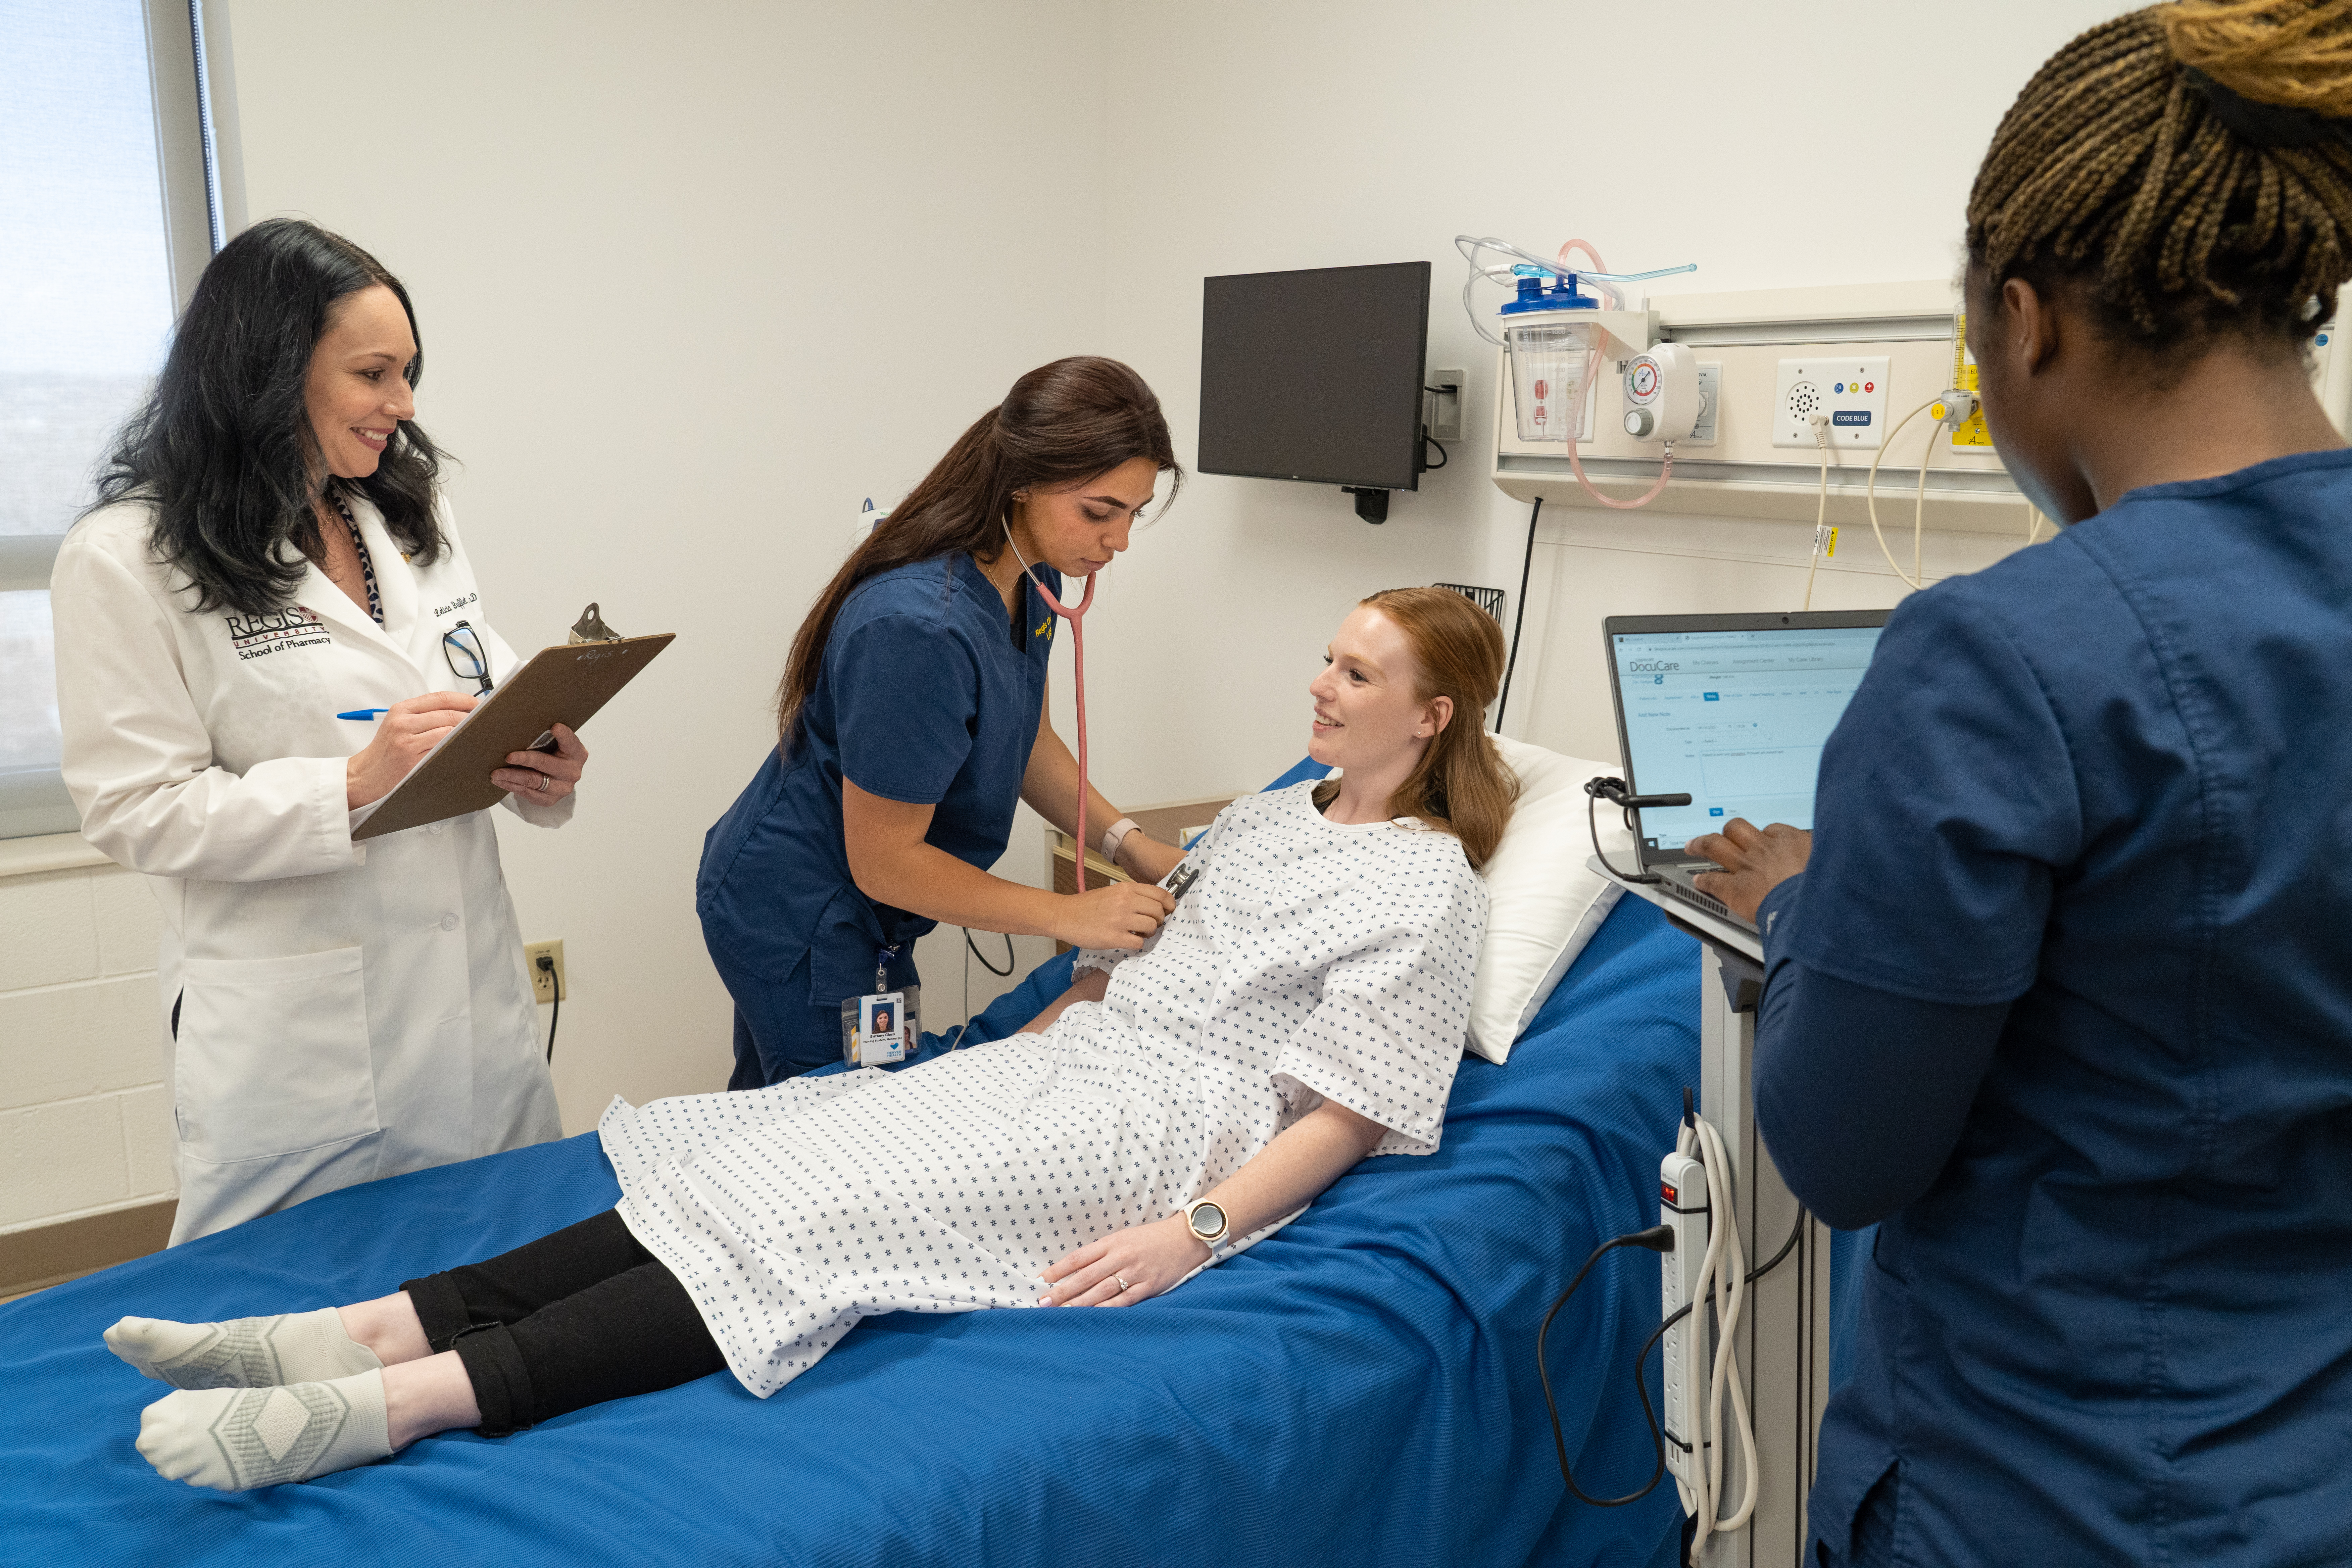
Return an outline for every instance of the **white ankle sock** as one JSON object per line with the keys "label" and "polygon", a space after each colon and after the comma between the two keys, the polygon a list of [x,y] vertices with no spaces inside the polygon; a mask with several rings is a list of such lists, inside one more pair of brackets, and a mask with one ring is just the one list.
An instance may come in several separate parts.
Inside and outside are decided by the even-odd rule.
{"label": "white ankle sock", "polygon": [[187,1390],[259,1387],[341,1378],[383,1367],[376,1354],[348,1336],[336,1309],[194,1324],[126,1316],[103,1333],[108,1349],[148,1377]]}
{"label": "white ankle sock", "polygon": [[383,1374],[379,1369],[330,1381],[301,1382],[267,1388],[226,1388],[174,1392],[144,1408],[135,1447],[163,1478],[222,1490],[236,1490],[310,1479],[389,1456]]}

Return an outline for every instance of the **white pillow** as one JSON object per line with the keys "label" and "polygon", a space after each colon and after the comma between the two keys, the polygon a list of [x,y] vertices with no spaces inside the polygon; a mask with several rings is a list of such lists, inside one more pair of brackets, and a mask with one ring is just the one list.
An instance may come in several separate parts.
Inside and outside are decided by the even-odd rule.
{"label": "white pillow", "polygon": [[[1593,776],[1620,772],[1609,764],[1570,757],[1499,735],[1492,735],[1498,752],[1521,783],[1522,793],[1498,848],[1482,871],[1490,897],[1488,921],[1474,981],[1468,1047],[1499,1065],[1624,890],[1585,865],[1592,850],[1583,784]],[[1596,814],[1601,847],[1617,866],[1632,864],[1633,841],[1618,811],[1602,802]]]}

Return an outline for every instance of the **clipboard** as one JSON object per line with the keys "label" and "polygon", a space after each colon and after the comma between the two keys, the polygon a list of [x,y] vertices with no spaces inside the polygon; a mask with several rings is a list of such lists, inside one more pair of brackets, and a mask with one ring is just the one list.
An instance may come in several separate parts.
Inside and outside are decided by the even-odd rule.
{"label": "clipboard", "polygon": [[352,839],[362,841],[495,806],[508,794],[488,776],[514,752],[551,748],[549,731],[559,721],[577,731],[675,638],[673,633],[545,647],[508,676],[383,798],[353,814]]}

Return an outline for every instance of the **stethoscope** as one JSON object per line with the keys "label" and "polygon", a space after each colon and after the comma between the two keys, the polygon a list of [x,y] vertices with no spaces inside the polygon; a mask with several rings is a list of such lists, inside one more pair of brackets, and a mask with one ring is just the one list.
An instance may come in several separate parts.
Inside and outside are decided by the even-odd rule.
{"label": "stethoscope", "polygon": [[1068,622],[1073,631],[1079,781],[1074,863],[1076,892],[1086,891],[1085,867],[1088,842],[1086,836],[1087,798],[1089,795],[1087,710],[1084,675],[1083,616],[1094,598],[1097,574],[1087,574],[1085,593],[1076,608],[1066,607],[1043,582],[1035,578],[1010,532],[1009,520],[1000,520],[1008,543],[1023,569],[1024,576],[1037,591],[1052,611]]}

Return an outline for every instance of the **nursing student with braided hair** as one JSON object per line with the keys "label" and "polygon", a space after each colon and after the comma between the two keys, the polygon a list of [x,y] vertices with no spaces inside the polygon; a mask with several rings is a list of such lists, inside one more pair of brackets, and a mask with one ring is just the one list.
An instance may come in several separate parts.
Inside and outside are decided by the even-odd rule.
{"label": "nursing student with braided hair", "polygon": [[2347,0],[2200,0],[2125,15],[2068,44],[2032,79],[1997,131],[1968,208],[1967,325],[1995,445],[2032,502],[2068,526],[2057,539],[1905,601],[1822,758],[1814,834],[1738,823],[1694,845],[1727,868],[1700,884],[1759,921],[1769,969],[1759,1028],[1759,1121],[1790,1187],[1832,1226],[1880,1225],[1865,1269],[1855,1372],[1829,1405],[1810,1510],[1809,1564],[2310,1563],[2352,1562],[2352,458],[2312,395],[2302,355],[2352,268],[2352,10]]}

